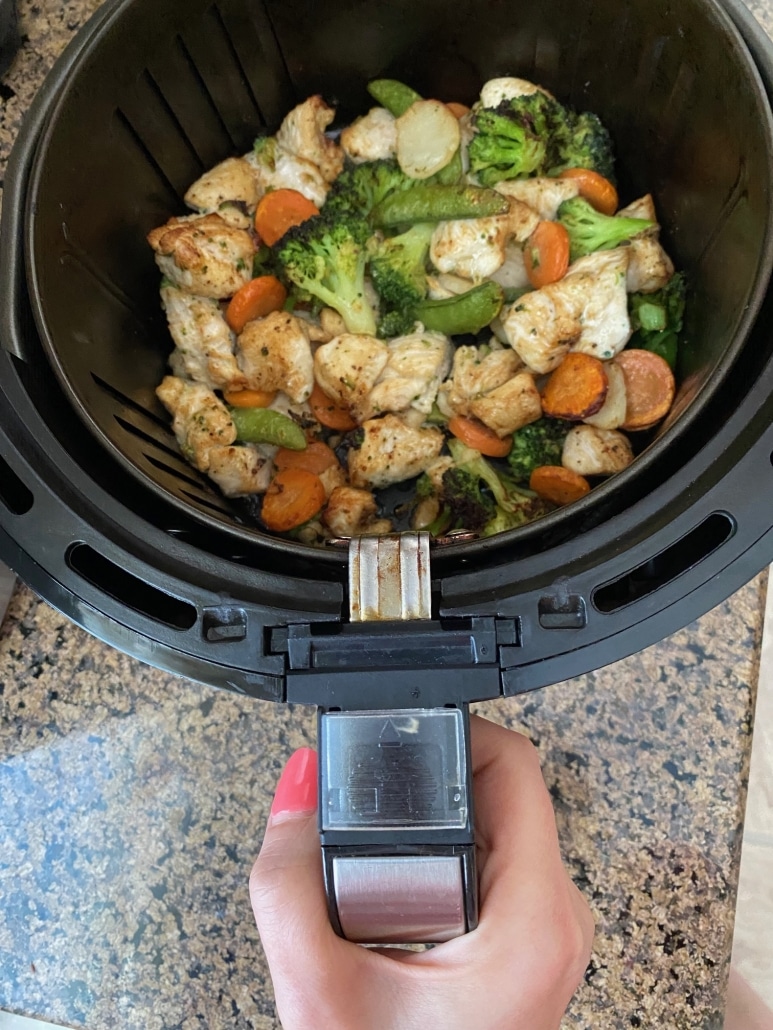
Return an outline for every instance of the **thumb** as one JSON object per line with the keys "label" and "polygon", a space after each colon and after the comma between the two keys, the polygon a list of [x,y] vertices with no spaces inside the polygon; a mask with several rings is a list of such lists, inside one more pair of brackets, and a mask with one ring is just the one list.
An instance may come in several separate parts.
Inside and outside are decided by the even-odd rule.
{"label": "thumb", "polygon": [[299,941],[303,939],[312,955],[331,937],[336,938],[329,922],[323,882],[320,842],[316,824],[317,794],[317,755],[312,749],[302,748],[293,754],[284,769],[275,794],[262,847],[250,876],[250,896],[259,932],[269,964],[280,968],[299,959]]}

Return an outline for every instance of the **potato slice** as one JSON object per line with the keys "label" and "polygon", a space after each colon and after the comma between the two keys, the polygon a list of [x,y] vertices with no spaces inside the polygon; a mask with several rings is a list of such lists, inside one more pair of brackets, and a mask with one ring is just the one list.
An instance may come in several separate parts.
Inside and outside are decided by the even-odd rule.
{"label": "potato slice", "polygon": [[633,452],[630,442],[624,434],[615,430],[606,430],[587,425],[579,425],[571,429],[565,441],[562,454],[562,466],[582,476],[596,476],[611,475],[621,471],[633,462]]}
{"label": "potato slice", "polygon": [[445,104],[435,100],[421,100],[413,103],[404,114],[399,117],[396,124],[397,133],[396,152],[398,163],[405,174],[416,179],[426,179],[438,172],[450,162],[460,145],[461,135],[458,121]]}
{"label": "potato slice", "polygon": [[606,399],[603,406],[597,413],[586,418],[584,422],[597,428],[610,430],[619,428],[626,420],[627,404],[625,378],[621,368],[613,362],[605,363],[605,369],[608,380],[608,389]]}

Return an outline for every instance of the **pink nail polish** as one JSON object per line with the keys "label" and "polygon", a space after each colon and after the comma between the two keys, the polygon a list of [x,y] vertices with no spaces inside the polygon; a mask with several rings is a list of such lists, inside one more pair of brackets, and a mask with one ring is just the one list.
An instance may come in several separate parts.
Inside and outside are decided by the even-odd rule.
{"label": "pink nail polish", "polygon": [[317,806],[317,756],[315,750],[308,748],[301,748],[294,753],[286,764],[277,786],[270,813],[271,823],[300,814],[309,814],[315,811]]}

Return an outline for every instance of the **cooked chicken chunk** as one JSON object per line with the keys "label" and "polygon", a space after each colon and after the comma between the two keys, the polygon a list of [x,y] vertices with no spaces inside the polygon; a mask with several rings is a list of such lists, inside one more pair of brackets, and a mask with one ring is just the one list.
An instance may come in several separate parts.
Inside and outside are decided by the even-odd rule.
{"label": "cooked chicken chunk", "polygon": [[326,136],[325,131],[335,116],[335,111],[326,104],[320,95],[310,97],[290,111],[283,121],[276,135],[277,144],[282,149],[315,165],[320,171],[325,182],[332,183],[342,171],[344,162],[344,154],[338,143]]}
{"label": "cooked chicken chunk", "polygon": [[473,281],[479,281],[493,276],[505,263],[507,243],[512,239],[525,241],[537,225],[539,219],[535,212],[519,201],[512,200],[509,213],[491,217],[440,222],[432,236],[430,254],[432,263],[438,271],[457,275]]}
{"label": "cooked chicken chunk", "polygon": [[444,439],[442,432],[434,428],[411,428],[396,415],[388,414],[382,418],[366,421],[362,427],[364,438],[360,447],[349,451],[348,458],[350,481],[353,486],[373,489],[386,486],[418,475],[439,455]]}
{"label": "cooked chicken chunk", "polygon": [[525,204],[538,214],[540,220],[556,220],[559,206],[565,201],[579,195],[579,186],[576,179],[565,179],[550,177],[536,177],[527,179],[502,181],[495,186],[496,190],[509,198],[516,199]]}
{"label": "cooked chicken chunk", "polygon": [[369,394],[389,360],[389,349],[386,343],[371,336],[345,333],[320,346],[314,354],[314,375],[322,390],[332,399],[350,410],[358,422],[363,417],[360,413],[370,411]]}
{"label": "cooked chicken chunk", "polygon": [[182,368],[188,377],[211,389],[241,390],[246,384],[245,376],[238,366],[233,350],[233,336],[217,301],[213,299],[198,297],[171,286],[163,286],[161,290],[161,301],[167,316],[169,328],[177,349],[172,365],[177,372]]}
{"label": "cooked chicken chunk", "polygon": [[250,227],[251,220],[250,215],[254,210],[260,197],[261,191],[254,167],[243,158],[228,158],[200,177],[188,190],[184,198],[187,205],[201,213],[219,213],[226,222],[238,228],[246,229]]}
{"label": "cooked chicken chunk", "polygon": [[603,430],[590,425],[580,425],[572,428],[565,441],[562,454],[562,462],[563,466],[583,476],[609,475],[622,471],[633,461],[633,452],[628,438],[622,433],[615,430]]}
{"label": "cooked chicken chunk", "polygon": [[547,90],[525,79],[514,77],[499,77],[487,81],[482,88],[480,94],[480,102],[483,107],[490,108],[495,108],[504,100],[540,92],[550,96]]}
{"label": "cooked chicken chunk", "polygon": [[255,168],[261,192],[283,188],[293,189],[301,193],[320,209],[324,203],[329,187],[320,170],[315,164],[278,146],[274,138],[267,140],[259,155],[253,152],[246,155],[245,160]]}
{"label": "cooked chicken chunk", "polygon": [[248,388],[270,391],[281,390],[297,403],[306,401],[310,395],[314,384],[313,360],[308,335],[303,321],[284,311],[279,311],[247,323],[238,339],[238,355],[240,365],[245,375]]}
{"label": "cooked chicken chunk", "polygon": [[451,366],[452,347],[447,337],[439,332],[424,331],[393,339],[388,345],[388,360],[368,397],[368,417],[385,412],[400,412],[410,407],[427,415],[432,409],[440,384],[446,378]]}
{"label": "cooked chicken chunk", "polygon": [[219,487],[225,496],[234,497],[266,492],[273,474],[273,463],[261,453],[256,447],[248,445],[214,446],[209,453],[209,466],[207,474]]}
{"label": "cooked chicken chunk", "polygon": [[342,131],[340,141],[343,150],[353,162],[357,163],[394,158],[396,150],[397,134],[395,117],[383,107],[374,107],[364,116],[357,119]]}
{"label": "cooked chicken chunk", "polygon": [[503,332],[507,341],[530,370],[539,374],[546,374],[556,369],[580,335],[581,327],[576,306],[570,304],[549,286],[526,294],[513,304],[504,306],[499,317]]}
{"label": "cooked chicken chunk", "polygon": [[518,242],[509,242],[505,249],[505,260],[502,265],[490,278],[505,288],[514,289],[532,289],[526,269],[523,248]]}
{"label": "cooked chicken chunk", "polygon": [[325,489],[326,498],[329,498],[334,490],[339,487],[347,485],[347,477],[345,472],[341,465],[337,463],[319,473],[319,477],[322,482]]}
{"label": "cooked chicken chunk", "polygon": [[390,533],[393,527],[390,520],[377,518],[378,508],[373,494],[367,490],[344,485],[336,487],[332,492],[327,505],[322,514],[322,520],[336,537],[350,537],[362,535],[377,535]]}
{"label": "cooked chicken chunk", "polygon": [[609,360],[621,351],[630,338],[632,332],[628,310],[626,279],[630,248],[622,247],[612,250],[595,252],[573,263],[564,279],[548,288],[560,295],[574,308],[581,325],[581,333],[571,349],[589,354],[604,360]]}
{"label": "cooked chicken chunk", "polygon": [[435,275],[426,275],[428,298],[438,300],[460,295],[472,289],[475,285],[469,280],[450,273],[439,273]]}
{"label": "cooked chicken chunk", "polygon": [[210,453],[213,448],[227,446],[233,443],[236,438],[236,430],[225,406],[208,387],[185,381],[175,376],[166,376],[155,392],[173,418],[173,429],[181,449],[186,458],[202,472],[208,471],[210,463]]}
{"label": "cooked chicken chunk", "polygon": [[156,262],[163,274],[182,290],[198,296],[218,299],[229,298],[251,279],[254,248],[253,239],[247,231],[232,227],[216,213],[197,217],[171,218],[167,224],[150,232],[147,238],[156,255]]}
{"label": "cooked chicken chunk", "polygon": [[[675,270],[673,262],[659,242],[660,226],[656,225],[631,239],[629,250],[630,256],[627,274],[627,288],[629,292],[653,293],[664,287],[672,277]],[[618,216],[642,218],[657,222],[655,207],[652,196],[648,194],[618,212]]]}
{"label": "cooked chicken chunk", "polygon": [[521,370],[523,364],[517,353],[510,347],[491,348],[462,345],[455,349],[452,375],[441,387],[438,397],[439,406],[447,414],[467,415],[471,413],[471,403],[506,383]]}
{"label": "cooked chicken chunk", "polygon": [[471,413],[495,432],[501,439],[540,418],[542,414],[541,398],[534,381],[534,377],[528,372],[520,372],[511,379],[470,404]]}

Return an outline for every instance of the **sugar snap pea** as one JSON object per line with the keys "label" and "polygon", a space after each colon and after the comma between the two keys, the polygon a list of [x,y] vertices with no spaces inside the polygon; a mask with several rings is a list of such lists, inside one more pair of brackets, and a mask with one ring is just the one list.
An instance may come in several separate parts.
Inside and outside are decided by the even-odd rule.
{"label": "sugar snap pea", "polygon": [[421,95],[410,87],[396,80],[388,79],[378,79],[370,82],[367,88],[372,97],[383,107],[387,109],[393,116],[400,117],[415,102],[422,99]]}
{"label": "sugar snap pea", "polygon": [[370,216],[373,224],[379,227],[391,227],[426,222],[486,217],[507,213],[510,203],[507,198],[491,189],[465,185],[430,184],[414,186],[407,190],[390,194],[374,207]]}
{"label": "sugar snap pea", "polygon": [[463,166],[461,154],[461,148],[457,148],[454,155],[446,166],[434,175],[434,181],[444,185],[461,183],[463,175]]}
{"label": "sugar snap pea", "polygon": [[307,444],[304,432],[291,418],[280,412],[266,408],[229,408],[229,413],[235,426],[238,439],[245,443],[266,443],[294,450],[304,450]]}
{"label": "sugar snap pea", "polygon": [[425,300],[416,307],[416,318],[423,323],[426,329],[440,332],[450,336],[476,333],[490,323],[500,312],[503,302],[503,289],[498,283],[486,282],[462,294],[441,300]]}

